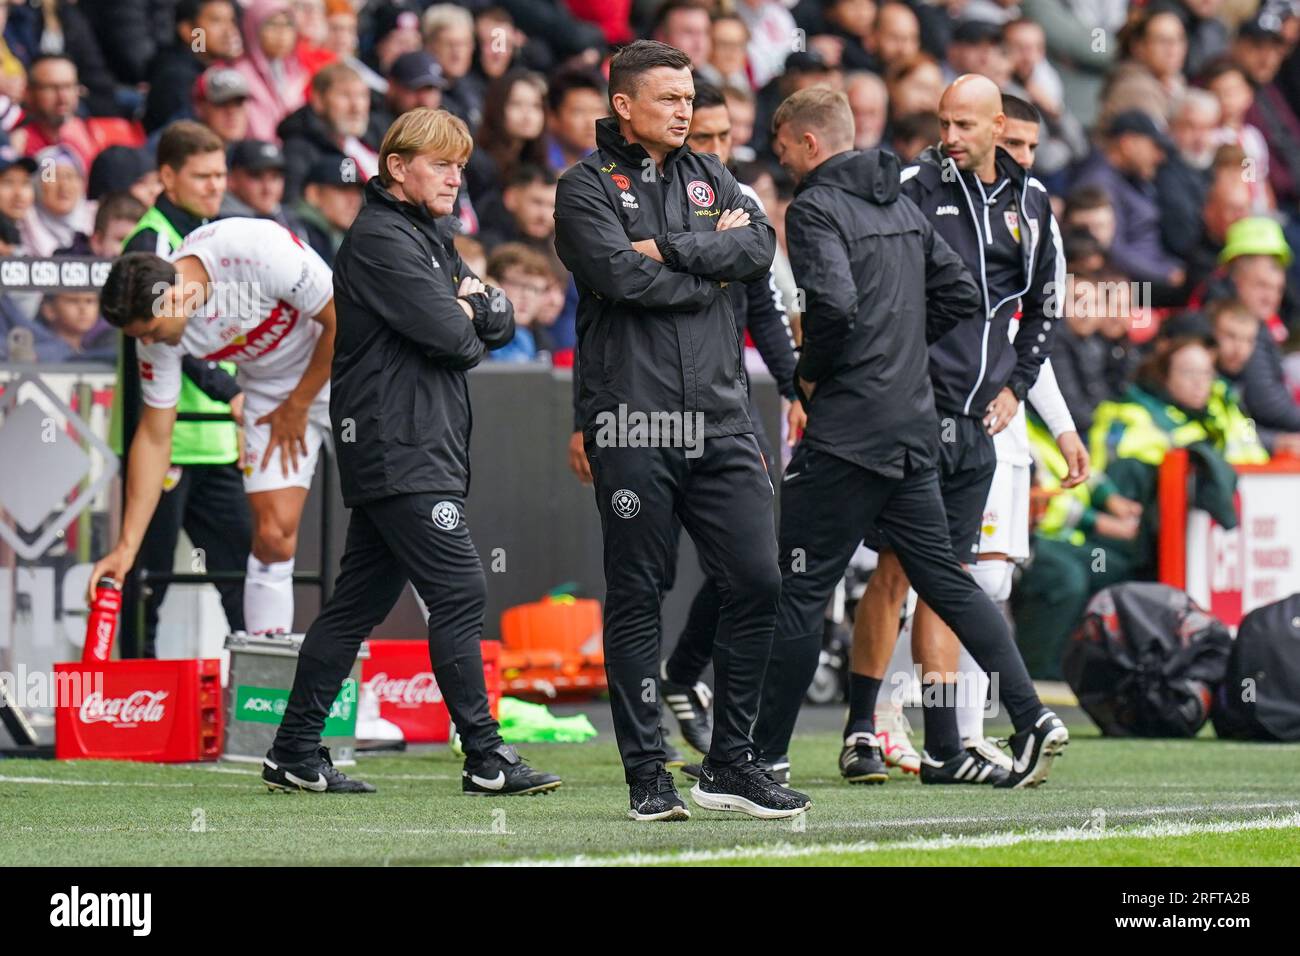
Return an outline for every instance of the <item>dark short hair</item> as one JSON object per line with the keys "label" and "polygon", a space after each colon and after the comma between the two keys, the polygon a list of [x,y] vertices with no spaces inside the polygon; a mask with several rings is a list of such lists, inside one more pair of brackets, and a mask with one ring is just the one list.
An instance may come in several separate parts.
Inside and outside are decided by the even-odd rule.
{"label": "dark short hair", "polygon": [[892,136],[894,142],[906,142],[914,140],[921,140],[927,142],[937,142],[940,136],[940,128],[937,115],[930,112],[913,112],[900,117],[893,123]]}
{"label": "dark short hair", "polygon": [[512,169],[507,176],[503,184],[503,190],[534,185],[539,183],[548,186],[556,184],[557,180],[554,174],[548,167],[531,163],[521,163]]}
{"label": "dark short hair", "polygon": [[602,96],[605,96],[605,85],[597,73],[584,69],[563,70],[551,78],[546,95],[548,111],[556,113],[563,105],[569,93],[575,90],[591,90]]}
{"label": "dark short hair", "polygon": [[1006,93],[1002,93],[1002,111],[1008,119],[1041,125],[1042,121],[1041,113],[1035,105],[1020,97]]}
{"label": "dark short hair", "polygon": [[662,42],[653,40],[637,40],[616,52],[609,63],[609,94],[611,105],[613,96],[618,93],[634,96],[644,74],[654,69],[665,67],[673,69],[689,69],[691,65],[690,59],[683,51]]}
{"label": "dark short hair", "polygon": [[1075,188],[1067,194],[1064,215],[1067,219],[1072,212],[1113,206],[1109,193],[1102,186],[1092,185],[1084,185]]}
{"label": "dark short hair", "polygon": [[31,60],[27,67],[27,73],[29,77],[38,66],[44,63],[62,61],[70,64],[80,72],[75,60],[70,56],[64,53],[40,53]]}
{"label": "dark short hair", "polygon": [[128,192],[108,193],[101,198],[94,220],[94,232],[103,235],[110,223],[121,220],[136,223],[146,213],[146,208],[141,202]]}
{"label": "dark short hair", "polygon": [[1104,259],[1106,254],[1105,250],[1093,234],[1085,229],[1078,227],[1066,230],[1062,238],[1062,248],[1067,266],[1072,272],[1076,270],[1074,265],[1085,259],[1100,255]]}
{"label": "dark short hair", "polygon": [[726,100],[722,90],[715,85],[697,76],[694,81],[695,93],[693,104],[694,110],[714,108],[721,106],[726,106]]}
{"label": "dark short hair", "polygon": [[124,254],[115,261],[101,291],[101,312],[107,323],[119,329],[134,321],[152,316],[160,285],[169,286],[176,281],[176,268],[172,263],[152,253],[134,252]]}
{"label": "dark short hair", "polygon": [[680,11],[692,11],[699,10],[709,15],[710,7],[701,0],[667,0],[657,10],[654,17],[651,32],[656,33],[662,30],[671,16]]}
{"label": "dark short hair", "polygon": [[167,126],[163,131],[158,141],[156,158],[158,167],[167,166],[175,171],[181,169],[191,156],[219,152],[225,153],[225,144],[217,134],[208,127],[191,120],[177,120]]}
{"label": "dark short hair", "polygon": [[176,26],[188,22],[193,23],[199,16],[203,7],[215,3],[224,3],[235,7],[235,0],[179,0],[175,8],[175,17],[174,22]]}

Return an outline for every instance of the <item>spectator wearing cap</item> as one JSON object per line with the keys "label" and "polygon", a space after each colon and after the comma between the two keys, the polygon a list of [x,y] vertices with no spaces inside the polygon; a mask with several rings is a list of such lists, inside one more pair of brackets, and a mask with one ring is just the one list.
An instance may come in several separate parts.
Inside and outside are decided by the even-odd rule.
{"label": "spectator wearing cap", "polygon": [[1277,81],[1279,72],[1289,48],[1280,17],[1271,10],[1265,9],[1241,25],[1231,50],[1232,58],[1249,79],[1254,89],[1253,101],[1244,119],[1259,130],[1268,144],[1269,158],[1267,178],[1279,208],[1293,208],[1300,199],[1300,120]]}
{"label": "spectator wearing cap", "polygon": [[363,80],[373,93],[381,94],[387,89],[387,80],[359,58],[359,16],[351,0],[325,0],[325,18],[326,30],[323,48],[333,54],[335,58],[353,68]]}
{"label": "spectator wearing cap", "polygon": [[286,201],[293,203],[300,197],[307,173],[318,159],[326,157],[350,161],[355,168],[357,180],[363,183],[378,171],[378,148],[385,130],[371,117],[369,91],[358,74],[344,63],[333,63],[323,68],[313,79],[308,103],[285,119],[277,130],[286,156]]}
{"label": "spectator wearing cap", "polygon": [[207,69],[195,82],[193,96],[194,117],[201,123],[211,129],[228,145],[248,138],[250,124],[247,105],[250,95],[249,85],[243,73],[233,68],[218,66]]}
{"label": "spectator wearing cap", "polygon": [[143,130],[136,123],[117,117],[79,117],[80,89],[77,68],[71,59],[62,55],[40,55],[31,64],[26,100],[26,115],[20,126],[11,133],[10,142],[22,153],[31,156],[52,145],[65,145],[77,155],[83,170],[88,168],[100,151],[111,145],[141,146],[144,140]]}
{"label": "spectator wearing cap", "polygon": [[72,244],[79,233],[89,233],[93,226],[93,207],[86,199],[86,172],[79,155],[67,146],[56,145],[45,148],[35,156],[38,172],[33,175],[35,187],[35,202],[20,225],[24,248],[33,256],[50,256],[58,249]]}
{"label": "spectator wearing cap", "polygon": [[438,61],[430,53],[420,50],[401,55],[393,63],[386,92],[383,99],[384,109],[376,114],[376,125],[386,130],[397,117],[417,107],[437,109],[441,106],[443,94],[447,84]]}
{"label": "spectator wearing cap", "polygon": [[37,168],[35,160],[18,154],[10,145],[0,146],[0,255],[20,255],[26,253],[19,224],[24,221],[35,202],[33,176]]}
{"label": "spectator wearing cap", "polygon": [[1279,435],[1294,436],[1283,440],[1283,448],[1293,454],[1300,449],[1294,437],[1300,430],[1300,408],[1288,386],[1283,369],[1280,345],[1287,337],[1287,328],[1280,315],[1286,293],[1286,268],[1291,264],[1292,254],[1279,224],[1274,220],[1262,217],[1248,217],[1230,225],[1220,259],[1226,271],[1226,282],[1211,282],[1208,299],[1235,298],[1261,323],[1256,348],[1237,379],[1244,406],[1255,421],[1261,440],[1270,451],[1276,449]]}
{"label": "spectator wearing cap", "polygon": [[1104,127],[1114,115],[1133,110],[1145,110],[1162,125],[1171,119],[1173,103],[1186,86],[1182,72],[1187,52],[1187,40],[1182,20],[1167,2],[1134,7],[1119,39],[1121,61],[1109,74],[1102,92],[1102,103],[1099,123]]}
{"label": "spectator wearing cap", "polygon": [[501,184],[505,176],[522,162],[545,167],[547,158],[546,142],[544,136],[546,120],[545,102],[546,84],[541,75],[522,68],[516,68],[489,84],[484,103],[483,120],[475,136],[476,147],[469,159],[465,178],[471,199],[482,217],[489,216],[489,207],[499,205]]}
{"label": "spectator wearing cap", "polygon": [[381,4],[372,16],[374,42],[366,59],[366,64],[382,76],[386,77],[393,63],[400,54],[421,49],[423,41],[420,26],[419,14],[408,4],[401,2],[394,2]]}
{"label": "spectator wearing cap", "polygon": [[331,265],[346,233],[362,206],[362,184],[354,177],[350,177],[347,165],[334,158],[325,157],[317,161],[307,173],[302,198],[294,205],[294,211],[304,230],[303,236],[327,264]]}
{"label": "spectator wearing cap", "polygon": [[447,84],[443,98],[443,108],[462,119],[470,129],[476,129],[480,123],[485,85],[471,73],[475,48],[475,34],[473,18],[465,8],[449,3],[441,3],[428,7],[421,20],[425,50],[433,56],[440,65]]}
{"label": "spectator wearing cap", "polygon": [[284,153],[277,144],[265,141],[243,140],[230,147],[228,158],[228,170],[227,190],[219,214],[220,218],[242,217],[267,219],[277,222],[297,235],[306,239],[306,229],[295,215],[284,207],[286,161]]}
{"label": "spectator wearing cap", "polygon": [[153,154],[149,150],[120,146],[111,146],[102,151],[90,168],[87,190],[87,198],[95,203],[108,194],[126,192],[132,195],[147,208],[153,204],[162,188]]}
{"label": "spectator wearing cap", "polygon": [[174,43],[161,49],[150,66],[148,76],[149,88],[143,121],[146,130],[152,132],[179,118],[189,118],[192,106],[191,97],[195,81],[209,66],[220,63],[232,63],[244,52],[234,0],[179,0],[175,7]]}
{"label": "spectator wearing cap", "polygon": [[552,77],[547,92],[547,163],[554,174],[559,174],[594,150],[596,145],[595,126],[597,120],[607,115],[608,109],[605,87],[599,75],[587,70],[566,70]]}
{"label": "spectator wearing cap", "polygon": [[249,89],[248,112],[250,137],[262,140],[276,140],[276,129],[283,120],[303,105],[306,87],[311,74],[299,55],[297,28],[290,3],[286,0],[252,0],[243,12],[242,25],[245,53],[234,65],[245,76]]}
{"label": "spectator wearing cap", "polygon": [[1135,110],[1118,114],[1111,122],[1102,145],[1085,163],[1076,179],[1075,186],[1092,185],[1102,188],[1109,196],[1115,215],[1116,229],[1110,252],[1112,259],[1123,266],[1134,278],[1168,287],[1181,287],[1185,278],[1184,266],[1163,247],[1160,231],[1160,214],[1154,183],[1155,176],[1167,153],[1175,148],[1148,113]]}

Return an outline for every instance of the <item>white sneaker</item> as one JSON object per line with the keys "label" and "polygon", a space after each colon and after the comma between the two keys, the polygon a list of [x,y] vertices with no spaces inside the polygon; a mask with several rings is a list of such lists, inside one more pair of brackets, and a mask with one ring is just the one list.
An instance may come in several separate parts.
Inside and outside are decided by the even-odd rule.
{"label": "white sneaker", "polygon": [[908,736],[911,728],[901,707],[888,707],[874,714],[875,733],[885,761],[887,765],[900,768],[906,773],[919,774],[921,763],[920,755],[912,745]]}
{"label": "white sneaker", "polygon": [[1012,770],[1012,759],[1001,747],[998,738],[985,737],[963,739],[963,747],[967,749],[973,749],[990,762],[1008,771]]}

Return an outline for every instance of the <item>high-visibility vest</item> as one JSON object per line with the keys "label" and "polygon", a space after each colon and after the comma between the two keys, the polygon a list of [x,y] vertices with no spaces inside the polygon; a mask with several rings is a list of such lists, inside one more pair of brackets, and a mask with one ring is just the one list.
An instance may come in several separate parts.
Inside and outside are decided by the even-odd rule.
{"label": "high-visibility vest", "polygon": [[1235,390],[1227,380],[1220,378],[1215,382],[1207,408],[1215,433],[1216,444],[1221,446],[1226,460],[1232,465],[1268,463],[1270,456],[1259,439],[1253,419],[1247,417],[1241,407]]}
{"label": "high-visibility vest", "polygon": [[[178,465],[233,464],[238,458],[238,431],[234,422],[198,421],[193,422],[177,421],[173,429],[171,462]],[[230,405],[211,398],[199,389],[187,375],[183,375],[177,407],[178,412],[219,413],[229,415]],[[171,222],[155,207],[150,207],[124,240],[124,245],[142,230],[154,230],[165,239],[171,251],[179,247],[184,238]],[[111,445],[119,455],[123,453],[121,403],[122,388],[116,390],[110,433]],[[124,381],[123,350],[118,348],[118,383]],[[238,371],[233,363],[223,362],[219,365],[232,376]]]}

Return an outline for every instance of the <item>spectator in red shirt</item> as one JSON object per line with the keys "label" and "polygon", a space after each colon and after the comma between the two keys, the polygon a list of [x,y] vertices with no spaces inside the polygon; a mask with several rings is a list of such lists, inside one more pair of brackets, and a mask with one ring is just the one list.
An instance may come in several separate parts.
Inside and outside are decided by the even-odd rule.
{"label": "spectator in red shirt", "polygon": [[287,0],[252,0],[243,17],[245,54],[234,64],[248,82],[249,137],[266,141],[277,141],[276,127],[288,116],[304,104],[310,74],[299,55],[297,30],[292,10]]}
{"label": "spectator in red shirt", "polygon": [[61,55],[42,55],[35,59],[30,67],[25,120],[11,135],[11,142],[19,152],[31,157],[51,145],[65,145],[75,153],[83,169],[89,168],[100,151],[111,145],[141,146],[144,141],[143,130],[135,123],[115,117],[93,117],[84,119],[78,115],[80,91],[77,69],[71,58]]}

